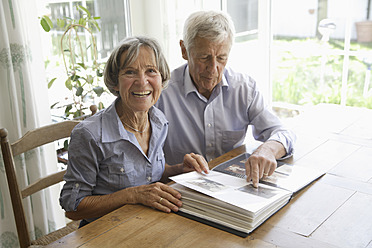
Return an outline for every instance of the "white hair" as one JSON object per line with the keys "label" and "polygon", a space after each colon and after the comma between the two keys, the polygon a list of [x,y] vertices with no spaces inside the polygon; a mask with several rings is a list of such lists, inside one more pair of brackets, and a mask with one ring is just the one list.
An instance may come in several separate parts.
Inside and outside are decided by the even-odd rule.
{"label": "white hair", "polygon": [[199,11],[190,15],[185,22],[183,32],[183,40],[185,48],[188,50],[194,46],[194,42],[196,37],[205,38],[213,42],[221,43],[227,39],[229,42],[230,47],[232,46],[234,37],[235,30],[234,25],[232,21],[230,16],[226,13],[217,11]]}

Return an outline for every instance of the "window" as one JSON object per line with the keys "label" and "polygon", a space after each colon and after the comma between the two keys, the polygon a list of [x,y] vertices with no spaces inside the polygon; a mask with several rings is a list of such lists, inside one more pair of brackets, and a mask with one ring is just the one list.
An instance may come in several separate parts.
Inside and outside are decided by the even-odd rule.
{"label": "window", "polygon": [[[49,15],[54,22],[55,29],[51,31],[51,36],[53,40],[53,44],[52,51],[53,55],[57,55],[61,52],[58,49],[58,44],[61,36],[64,30],[58,27],[56,22],[57,18],[70,17],[76,19],[81,18],[81,13],[75,8],[78,4],[89,10],[92,15],[100,17],[99,23],[102,31],[96,34],[97,46],[101,58],[106,58],[110,52],[118,43],[122,39],[131,34],[131,28],[129,14],[129,3],[125,0],[101,0],[61,1],[47,1],[41,6],[39,6],[40,11],[40,15]],[[84,36],[84,32],[82,31],[81,35]]]}
{"label": "window", "polygon": [[301,1],[277,0],[272,2],[272,30],[273,36],[271,60],[272,66],[273,101],[283,102],[301,105],[324,103],[328,103],[372,108],[372,92],[369,85],[370,76],[372,32],[369,36],[370,41],[361,41],[356,31],[358,22],[363,20],[367,9],[367,1],[337,0],[307,0]]}
{"label": "window", "polygon": [[[250,74],[257,82],[267,101],[279,105],[283,104],[302,105],[328,103],[372,108],[372,91],[370,81],[372,58],[372,34],[368,35],[366,29],[372,26],[371,22],[363,22],[369,19],[369,1],[337,0],[305,0],[301,1],[285,0],[195,0],[191,1],[175,0],[88,0],[84,1],[51,1],[48,8],[52,15],[76,15],[72,7],[79,2],[101,17],[102,32],[96,35],[100,57],[104,59],[118,42],[127,35],[149,35],[159,40],[172,70],[184,63],[179,47],[184,21],[192,12],[203,9],[211,9],[227,11],[231,16],[235,24],[237,33],[234,45],[230,55],[228,65],[239,71]],[[58,65],[58,60],[53,61],[49,54],[47,62],[48,66]],[[56,31],[54,37],[60,36],[60,31]],[[356,33],[363,29],[362,34]]]}
{"label": "window", "polygon": [[257,33],[258,25],[258,0],[231,0],[226,2],[226,10],[230,15],[234,23],[236,31],[236,36],[239,37],[245,36]]}
{"label": "window", "polygon": [[[54,22],[54,28],[48,33],[43,33],[43,43],[46,72],[47,72],[47,82],[56,77],[56,80],[53,85],[49,90],[50,105],[54,107],[51,110],[54,121],[63,118],[67,108],[72,102],[76,102],[76,99],[72,92],[65,87],[66,73],[61,54],[60,41],[65,29],[59,28],[56,21],[58,18],[69,17],[75,19],[79,19],[83,13],[76,8],[77,5],[84,6],[92,15],[100,17],[98,21],[102,31],[93,34],[97,45],[98,55],[98,60],[105,61],[115,46],[125,37],[131,35],[131,28],[129,14],[129,0],[83,0],[79,1],[67,0],[62,0],[58,1],[54,0],[48,0],[39,2],[39,16],[48,15]],[[93,59],[92,50],[88,48],[92,46],[89,32],[82,28],[78,30],[78,34],[82,42],[82,46],[87,53],[88,62]],[[113,97],[110,93],[105,93],[98,99],[106,106],[112,102]],[[89,98],[87,106],[94,104],[98,105],[97,98]],[[91,113],[87,109],[84,114]],[[103,81],[101,86],[104,87]]]}

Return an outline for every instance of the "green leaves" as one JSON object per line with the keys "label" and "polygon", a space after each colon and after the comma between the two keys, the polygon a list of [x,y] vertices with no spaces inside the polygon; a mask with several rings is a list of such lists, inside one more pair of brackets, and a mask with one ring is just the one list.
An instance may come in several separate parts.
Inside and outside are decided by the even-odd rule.
{"label": "green leaves", "polygon": [[80,76],[76,74],[72,74],[74,75],[70,76],[70,79],[75,82],[77,82],[79,80]]}
{"label": "green leaves", "polygon": [[57,103],[52,104],[50,108],[51,109],[53,109],[58,103],[59,105],[59,102],[55,102]]}
{"label": "green leaves", "polygon": [[[98,62],[98,53],[96,45],[94,33],[101,30],[98,21],[101,17],[94,17],[86,7],[76,5],[76,10],[79,10],[78,18],[65,17],[52,19],[47,15],[39,16],[40,24],[44,31],[49,32],[53,29],[59,32],[64,31],[58,43],[62,61],[61,65],[65,67],[66,75],[64,79],[53,78],[48,83],[48,89],[56,82],[64,83],[66,88],[71,92],[71,96],[66,96],[67,103],[57,102],[51,107],[55,109],[64,108],[64,116],[69,118],[72,114],[73,118],[78,118],[84,114],[83,110],[86,110],[88,106],[97,101],[97,97],[101,97],[104,92],[108,92],[102,86],[103,68],[102,63]],[[89,40],[86,39],[86,35],[90,36]],[[102,102],[100,107],[103,108]]]}
{"label": "green leaves", "polygon": [[99,71],[101,70],[97,69],[96,71],[96,75],[99,77],[103,77],[103,73]]}
{"label": "green leaves", "polygon": [[100,110],[104,109],[104,106],[102,102],[99,102],[98,107],[99,111]]}
{"label": "green leaves", "polygon": [[88,18],[92,17],[91,16],[90,12],[84,7],[79,5],[76,6],[78,10],[80,10],[84,12],[88,15]]}
{"label": "green leaves", "polygon": [[71,92],[72,88],[72,81],[70,77],[65,81],[65,84],[66,88],[70,90]]}
{"label": "green leaves", "polygon": [[95,18],[90,18],[88,21],[91,26],[93,26],[99,31],[101,30],[97,21],[95,21],[100,19],[100,17],[93,17]]}
{"label": "green leaves", "polygon": [[67,116],[71,113],[69,113],[72,108],[72,104],[70,104],[66,106],[65,111],[66,116]]}
{"label": "green leaves", "polygon": [[53,28],[53,24],[49,17],[47,15],[43,15],[40,19],[41,19],[40,22],[41,25],[44,30],[44,31],[48,32]]}
{"label": "green leaves", "polygon": [[76,91],[75,95],[76,93],[76,96],[81,96],[84,90],[83,87],[79,86],[80,87],[77,87]]}
{"label": "green leaves", "polygon": [[94,80],[94,77],[91,75],[87,75],[86,79],[85,79],[88,84],[93,84]]}
{"label": "green leaves", "polygon": [[78,22],[79,25],[86,26],[86,20],[84,18],[80,18]]}
{"label": "green leaves", "polygon": [[68,140],[65,140],[64,143],[64,149],[67,150],[68,150],[69,143]]}
{"label": "green leaves", "polygon": [[50,89],[54,82],[57,78],[53,78],[53,79],[49,81],[48,85],[48,89]]}
{"label": "green leaves", "polygon": [[95,87],[94,86],[93,91],[98,95],[96,96],[100,97],[104,91],[103,87],[99,86]]}
{"label": "green leaves", "polygon": [[58,27],[63,28],[64,28],[66,23],[64,19],[57,19],[57,23]]}

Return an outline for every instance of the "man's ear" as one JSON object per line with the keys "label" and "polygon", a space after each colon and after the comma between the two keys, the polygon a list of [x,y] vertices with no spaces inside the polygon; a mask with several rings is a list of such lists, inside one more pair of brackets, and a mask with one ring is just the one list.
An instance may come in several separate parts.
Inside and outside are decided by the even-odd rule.
{"label": "man's ear", "polygon": [[183,40],[180,40],[180,45],[183,59],[188,60],[188,57],[186,48],[185,48]]}

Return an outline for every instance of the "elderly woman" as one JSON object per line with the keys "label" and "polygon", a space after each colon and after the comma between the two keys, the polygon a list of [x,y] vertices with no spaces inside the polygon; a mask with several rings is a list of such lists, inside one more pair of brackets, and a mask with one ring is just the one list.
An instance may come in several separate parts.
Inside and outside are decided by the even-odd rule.
{"label": "elderly woman", "polygon": [[117,98],[111,106],[78,124],[71,134],[68,168],[64,178],[66,182],[61,192],[60,201],[62,208],[66,210],[66,216],[74,220],[83,219],[81,225],[88,223],[126,204],[143,204],[165,212],[177,211],[182,204],[180,193],[160,181],[164,181],[170,176],[193,170],[207,172],[208,165],[203,157],[192,153],[185,156],[183,163],[172,166],[165,164],[163,149],[168,130],[168,123],[163,113],[154,106],[167,82],[170,76],[169,68],[158,44],[155,40],[144,37],[133,37],[124,39],[113,52],[107,62],[104,74],[106,86]]}

